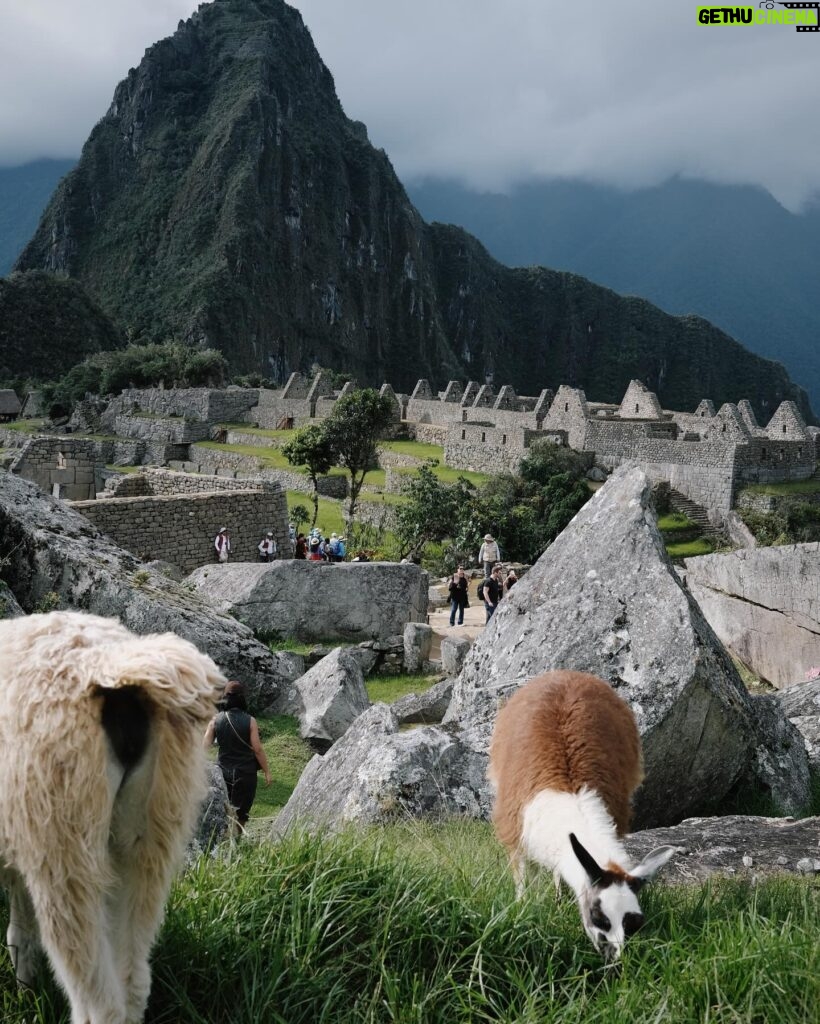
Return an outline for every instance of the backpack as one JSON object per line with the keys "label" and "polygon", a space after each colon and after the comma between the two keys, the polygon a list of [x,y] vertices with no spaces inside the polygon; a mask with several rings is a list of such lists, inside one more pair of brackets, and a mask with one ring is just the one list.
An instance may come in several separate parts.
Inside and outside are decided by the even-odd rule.
{"label": "backpack", "polygon": [[477,595],[479,599],[484,600],[484,591],[486,580],[480,580],[477,590]]}

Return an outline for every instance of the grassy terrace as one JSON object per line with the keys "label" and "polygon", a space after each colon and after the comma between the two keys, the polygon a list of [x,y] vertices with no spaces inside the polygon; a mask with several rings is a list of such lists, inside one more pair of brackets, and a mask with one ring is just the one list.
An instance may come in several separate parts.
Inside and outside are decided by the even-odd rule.
{"label": "grassy terrace", "polygon": [[3,429],[8,429],[30,434],[35,434],[40,432],[45,422],[44,418],[33,418],[31,419],[24,419],[7,423],[0,424]]}
{"label": "grassy terrace", "polygon": [[[339,502],[319,497],[319,512],[317,520],[317,525],[324,535],[328,536],[333,532],[344,534],[346,527],[342,514],[342,506]],[[296,505],[302,505],[312,515],[313,504],[311,496],[301,491],[287,490],[286,495],[289,512]],[[305,525],[300,528],[305,531]]]}
{"label": "grassy terrace", "polygon": [[[488,824],[460,821],[438,825],[399,821],[389,826],[316,839],[294,834],[279,842],[242,843],[224,856],[202,859],[175,882],[152,961],[153,977],[147,1024],[487,1024],[816,1024],[820,993],[817,890],[813,880],[768,880],[756,885],[734,880],[682,887],[649,886],[640,896],[647,924],[628,944],[621,964],[606,966],[585,937],[574,900],[564,892],[556,896],[550,876],[542,872],[523,899],[515,901],[509,869]],[[36,993],[16,989],[8,956],[0,961],[0,991],[4,1024],[68,1024],[64,999],[43,968]]]}
{"label": "grassy terrace", "polygon": [[712,553],[714,549],[714,544],[710,539],[700,534],[698,526],[681,513],[672,512],[658,517],[658,526],[664,540],[667,552],[672,559],[678,559]]}
{"label": "grassy terrace", "polygon": [[443,447],[426,443],[414,441],[383,441],[379,443],[380,447],[400,454],[409,455],[422,461],[426,459],[437,459],[443,463],[444,459],[444,452]]}
{"label": "grassy terrace", "polygon": [[816,474],[807,480],[792,481],[780,483],[756,484],[747,484],[741,489],[749,493],[776,496],[820,495],[820,475]]}

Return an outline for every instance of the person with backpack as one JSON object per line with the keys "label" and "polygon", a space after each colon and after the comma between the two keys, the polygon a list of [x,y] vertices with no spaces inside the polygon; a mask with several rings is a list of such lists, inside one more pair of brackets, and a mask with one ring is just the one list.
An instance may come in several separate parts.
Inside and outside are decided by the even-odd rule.
{"label": "person with backpack", "polygon": [[481,594],[484,600],[486,615],[486,622],[488,623],[494,613],[503,594],[503,582],[501,578],[502,568],[498,563],[493,569],[489,577],[482,581],[483,587],[480,584]]}
{"label": "person with backpack", "polygon": [[339,541],[337,533],[333,532],[327,545],[328,557],[328,561],[335,562],[339,561]]}

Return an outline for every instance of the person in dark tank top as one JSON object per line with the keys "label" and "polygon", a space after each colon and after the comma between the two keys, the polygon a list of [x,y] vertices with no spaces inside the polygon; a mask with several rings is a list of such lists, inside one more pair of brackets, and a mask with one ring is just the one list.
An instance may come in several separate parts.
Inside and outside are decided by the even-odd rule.
{"label": "person in dark tank top", "polygon": [[206,750],[216,743],[219,751],[217,760],[227,787],[230,803],[234,807],[240,828],[244,831],[256,793],[257,785],[257,772],[261,770],[264,774],[266,785],[270,785],[271,779],[267,758],[260,741],[257,721],[248,713],[244,688],[240,682],[233,680],[227,683],[223,696],[222,709],[210,722],[205,733],[204,744]]}

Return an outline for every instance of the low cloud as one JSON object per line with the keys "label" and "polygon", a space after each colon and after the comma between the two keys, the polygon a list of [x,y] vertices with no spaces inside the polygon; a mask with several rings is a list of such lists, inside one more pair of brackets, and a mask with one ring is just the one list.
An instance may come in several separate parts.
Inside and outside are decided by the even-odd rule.
{"label": "low cloud", "polygon": [[[820,71],[820,33],[797,33],[792,26],[699,26],[694,2],[683,0],[661,5],[647,0],[546,3],[542,0],[418,0],[410,5],[371,0],[296,0],[350,117],[366,122],[374,144],[385,148],[403,179],[446,175],[480,189],[502,189],[533,177],[575,177],[627,187],[653,184],[675,174],[722,182],[762,185],[793,210],[820,188],[820,150],[814,139],[813,110]],[[106,110],[116,85],[148,45],[173,31],[179,19],[191,13],[191,0],[28,0],[5,15],[0,57],[0,163],[9,164],[41,156],[75,156],[93,125]]]}

